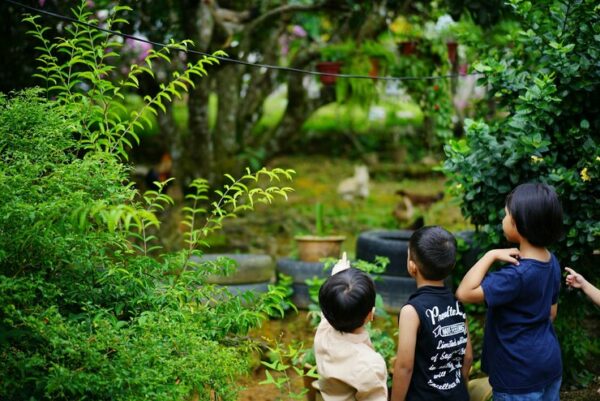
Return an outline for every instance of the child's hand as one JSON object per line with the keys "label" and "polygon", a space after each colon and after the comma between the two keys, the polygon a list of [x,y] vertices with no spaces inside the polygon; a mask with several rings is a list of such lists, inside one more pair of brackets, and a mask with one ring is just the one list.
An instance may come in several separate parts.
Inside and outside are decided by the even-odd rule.
{"label": "child's hand", "polygon": [[586,281],[584,277],[583,276],[572,269],[568,267],[565,267],[565,270],[569,273],[566,278],[566,283],[569,287],[576,288],[582,288]]}
{"label": "child's hand", "polygon": [[346,252],[343,252],[342,258],[334,265],[332,271],[332,275],[333,275],[339,272],[347,269],[350,268],[350,263],[347,259],[347,257]]}
{"label": "child's hand", "polygon": [[516,248],[509,248],[507,249],[497,249],[490,251],[495,261],[501,261],[511,263],[519,266],[520,251]]}

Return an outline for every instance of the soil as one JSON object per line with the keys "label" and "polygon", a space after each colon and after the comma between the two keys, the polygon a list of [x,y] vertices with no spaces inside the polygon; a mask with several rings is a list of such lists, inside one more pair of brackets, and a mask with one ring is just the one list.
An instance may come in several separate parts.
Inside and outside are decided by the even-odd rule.
{"label": "soil", "polygon": [[596,380],[596,383],[585,389],[578,390],[562,391],[560,396],[562,401],[600,401],[600,380]]}
{"label": "soil", "polygon": [[[308,312],[299,310],[298,314],[289,312],[284,319],[268,321],[260,330],[250,334],[256,338],[276,338],[284,344],[295,340],[302,341],[305,347],[311,347],[314,332],[309,322]],[[242,379],[240,384],[245,389],[240,392],[238,401],[277,401],[290,400],[290,398],[280,393],[274,385],[262,385],[258,383],[266,379],[265,369],[258,364],[252,373]],[[563,388],[560,397],[561,401],[600,401],[600,361],[592,361],[591,366],[587,367],[597,376],[584,388]],[[290,386],[294,392],[300,392],[303,387],[302,379],[296,375],[292,373]],[[594,320],[592,334],[600,323],[600,320]]]}

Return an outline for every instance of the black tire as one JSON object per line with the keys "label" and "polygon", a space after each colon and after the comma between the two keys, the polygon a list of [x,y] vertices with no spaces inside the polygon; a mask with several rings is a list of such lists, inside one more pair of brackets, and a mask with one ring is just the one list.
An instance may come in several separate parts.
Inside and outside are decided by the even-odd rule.
{"label": "black tire", "polygon": [[308,286],[305,284],[294,283],[292,286],[293,293],[291,299],[291,300],[298,309],[307,309],[312,302],[310,298]]}
{"label": "black tire", "polygon": [[356,250],[356,258],[362,260],[374,263],[376,256],[383,256],[389,258],[390,263],[384,273],[386,276],[409,277],[407,270],[408,244],[413,231],[407,230],[374,230],[361,233],[357,239]]}
{"label": "black tire", "polygon": [[457,239],[461,239],[465,242],[467,249],[461,252],[460,257],[458,263],[463,268],[465,272],[473,266],[479,259],[482,252],[482,249],[475,245],[475,232],[470,230],[467,230],[456,233],[455,235]]}
{"label": "black tire", "polygon": [[412,277],[401,277],[384,275],[380,275],[375,281],[376,292],[382,297],[386,311],[393,313],[398,313],[402,307],[406,302],[411,294],[412,294],[417,290],[416,282]]}
{"label": "black tire", "polygon": [[275,277],[275,268],[272,256],[264,254],[205,254],[201,258],[191,257],[194,262],[214,261],[221,257],[225,257],[234,260],[237,265],[237,269],[232,275],[226,276],[208,276],[207,282],[216,284],[231,285],[239,285],[269,282]]}
{"label": "black tire", "polygon": [[305,262],[289,258],[277,259],[276,271],[278,272],[292,277],[295,284],[305,284],[306,279],[312,279],[316,277],[321,278],[325,278],[330,275],[330,271],[324,272],[324,264],[320,262]]}
{"label": "black tire", "polygon": [[[377,294],[381,295],[384,303],[384,308],[390,313],[398,313],[407,301],[410,296],[417,290],[416,280],[410,277],[403,277],[380,275],[374,277],[376,290]],[[444,280],[446,287],[453,291],[452,280],[451,275]]]}
{"label": "black tire", "polygon": [[281,273],[292,277],[293,280],[291,301],[300,309],[308,309],[308,307],[312,302],[310,298],[308,287],[306,283],[306,279],[325,278],[329,276],[331,272],[329,271],[324,271],[324,264],[320,262],[305,262],[289,258],[277,259],[277,270],[278,274]]}
{"label": "black tire", "polygon": [[270,281],[266,281],[267,282],[245,284],[241,284],[225,285],[227,289],[232,295],[236,296],[248,291],[252,292],[256,294],[260,294],[268,292],[268,285],[272,283]]}

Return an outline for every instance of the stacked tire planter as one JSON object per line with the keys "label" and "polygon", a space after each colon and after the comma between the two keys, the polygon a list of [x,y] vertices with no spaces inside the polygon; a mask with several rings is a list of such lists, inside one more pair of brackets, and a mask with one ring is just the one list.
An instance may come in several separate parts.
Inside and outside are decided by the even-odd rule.
{"label": "stacked tire planter", "polygon": [[234,295],[249,291],[256,293],[264,293],[268,291],[268,285],[273,282],[275,275],[275,268],[273,260],[270,255],[262,254],[235,254],[206,254],[199,258],[191,258],[196,262],[200,263],[210,261],[215,261],[219,258],[225,257],[234,260],[238,268],[233,274],[226,276],[210,276],[206,279],[208,283],[226,286],[229,291]]}
{"label": "stacked tire planter", "polygon": [[375,280],[375,284],[377,292],[382,298],[387,311],[393,313],[398,313],[409,297],[417,289],[415,280],[409,275],[407,270],[408,244],[413,231],[403,230],[374,230],[361,233],[357,239],[356,248],[356,258],[362,260],[369,262],[374,262],[377,256],[388,257],[389,263],[384,273],[378,276]]}
{"label": "stacked tire planter", "polygon": [[293,281],[292,287],[293,293],[291,300],[298,308],[307,309],[311,302],[308,287],[306,283],[306,279],[325,278],[330,274],[330,271],[324,273],[324,263],[318,262],[306,262],[289,258],[282,258],[277,260],[277,272],[283,274],[287,275],[292,277]]}

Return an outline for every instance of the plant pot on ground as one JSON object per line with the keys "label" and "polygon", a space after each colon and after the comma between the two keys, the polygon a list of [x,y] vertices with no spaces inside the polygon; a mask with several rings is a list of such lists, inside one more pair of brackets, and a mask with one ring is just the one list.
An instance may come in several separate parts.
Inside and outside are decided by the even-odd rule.
{"label": "plant pot on ground", "polygon": [[336,235],[324,235],[323,222],[323,207],[321,203],[315,204],[315,219],[316,235],[304,235],[296,236],[295,239],[298,247],[300,260],[306,262],[317,262],[324,258],[339,258],[342,244],[346,236]]}

